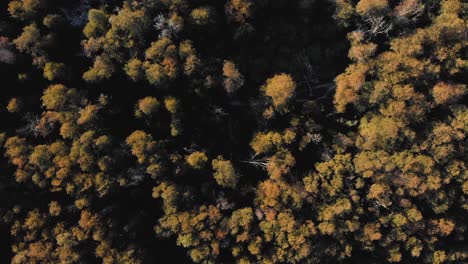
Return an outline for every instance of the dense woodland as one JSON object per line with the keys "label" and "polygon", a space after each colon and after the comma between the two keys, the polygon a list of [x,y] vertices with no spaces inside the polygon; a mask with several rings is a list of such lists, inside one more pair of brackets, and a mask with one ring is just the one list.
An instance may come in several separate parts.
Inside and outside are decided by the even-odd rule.
{"label": "dense woodland", "polygon": [[468,55],[468,3],[463,0],[24,0],[4,0],[0,2],[0,118],[0,263],[99,263],[112,264],[175,263],[437,263],[468,263],[467,225],[468,221],[468,110],[467,105]]}

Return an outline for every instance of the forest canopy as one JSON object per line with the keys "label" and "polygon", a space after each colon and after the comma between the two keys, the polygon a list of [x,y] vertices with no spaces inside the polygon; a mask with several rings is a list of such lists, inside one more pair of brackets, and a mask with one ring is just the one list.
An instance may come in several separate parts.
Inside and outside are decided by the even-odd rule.
{"label": "forest canopy", "polygon": [[0,72],[2,79],[0,110],[0,222],[0,263],[102,263],[106,264],[181,263],[420,263],[435,264],[468,262],[467,226],[468,206],[468,3],[463,0],[191,0],[6,0],[0,2]]}

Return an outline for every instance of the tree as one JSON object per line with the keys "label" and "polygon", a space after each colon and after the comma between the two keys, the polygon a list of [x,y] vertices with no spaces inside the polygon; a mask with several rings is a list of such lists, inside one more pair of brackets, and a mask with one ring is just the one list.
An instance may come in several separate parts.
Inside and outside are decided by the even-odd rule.
{"label": "tree", "polygon": [[34,56],[38,54],[41,35],[40,31],[36,24],[33,23],[23,28],[23,33],[17,38],[13,41],[19,51],[24,52],[30,53]]}
{"label": "tree", "polygon": [[436,84],[433,89],[433,94],[434,100],[437,105],[455,103],[466,94],[467,90],[466,86],[460,85],[447,84],[443,82]]}
{"label": "tree", "polygon": [[194,24],[200,26],[208,25],[209,24],[214,23],[214,9],[210,7],[200,7],[192,10],[190,14],[190,21]]}
{"label": "tree", "polygon": [[72,89],[66,87],[66,86],[59,84],[49,86],[45,91],[41,99],[42,101],[42,105],[48,110],[52,110],[59,111],[71,106],[72,105],[77,103],[80,98],[78,93],[76,89],[70,88]]}
{"label": "tree", "polygon": [[136,58],[129,60],[127,64],[125,65],[124,69],[126,73],[130,78],[132,80],[136,82],[142,79],[144,75],[143,62],[140,60]]}
{"label": "tree", "polygon": [[205,153],[203,152],[198,151],[192,153],[186,157],[186,161],[192,168],[197,169],[199,170],[204,168],[208,160],[208,159]]}
{"label": "tree", "polygon": [[158,86],[159,86],[164,82],[166,78],[166,74],[164,70],[163,66],[162,66],[158,64],[148,64],[146,68],[146,77],[148,81],[151,85]]}
{"label": "tree", "polygon": [[93,66],[87,71],[83,74],[83,78],[85,81],[93,83],[94,82],[98,82],[110,78],[115,70],[113,65],[109,58],[108,58],[104,56],[98,56],[94,62]]}
{"label": "tree", "polygon": [[223,69],[224,83],[223,81],[224,87],[225,89],[228,94],[232,94],[233,93],[241,87],[244,83],[244,78],[240,72],[237,69],[234,63],[230,61],[224,61]]}
{"label": "tree", "polygon": [[7,107],[6,107],[8,112],[13,113],[17,113],[21,111],[23,107],[23,103],[21,99],[15,97],[11,99],[10,100],[8,103]]}
{"label": "tree", "polygon": [[139,100],[137,104],[135,114],[137,117],[141,117],[144,115],[150,116],[158,110],[160,105],[159,101],[154,97],[146,97],[144,98]]}
{"label": "tree", "polygon": [[43,6],[43,1],[41,0],[13,0],[15,1],[10,1],[8,5],[8,10],[11,16],[17,19],[22,20],[27,20],[33,18],[37,13]]}
{"label": "tree", "polygon": [[88,22],[84,28],[83,30],[83,34],[88,38],[97,38],[102,36],[107,32],[108,26],[108,17],[106,13],[102,10],[96,9],[90,9],[88,12]]}
{"label": "tree", "polygon": [[214,172],[215,170],[214,177],[217,183],[221,186],[229,188],[235,188],[237,184],[239,177],[234,168],[230,160],[224,160],[222,156],[218,156],[218,158],[213,160],[212,161],[212,165]]}
{"label": "tree", "polygon": [[48,15],[44,17],[43,22],[44,26],[45,26],[51,30],[57,30],[64,26],[64,22],[65,24],[65,19],[62,15],[56,14],[48,14]]}
{"label": "tree", "polygon": [[228,15],[229,19],[235,22],[240,23],[244,23],[252,16],[254,7],[254,3],[248,0],[231,0],[226,2],[225,7],[225,11]]}
{"label": "tree", "polygon": [[52,201],[49,205],[49,214],[52,216],[59,216],[61,212],[61,207],[59,203],[55,201]]}
{"label": "tree", "polygon": [[356,10],[359,14],[363,16],[372,15],[377,15],[381,13],[387,9],[389,5],[387,0],[379,0],[375,1],[371,0],[360,0],[356,6]]}
{"label": "tree", "polygon": [[50,81],[52,81],[58,79],[62,79],[65,77],[66,73],[65,68],[66,70],[66,67],[64,63],[49,62],[45,64],[44,69],[44,77]]}
{"label": "tree", "polygon": [[270,97],[272,100],[273,106],[278,109],[284,109],[295,93],[296,84],[290,75],[282,73],[284,74],[279,74],[267,80],[265,84],[262,88],[266,96]]}
{"label": "tree", "polygon": [[133,132],[130,136],[127,137],[126,142],[131,148],[132,154],[138,158],[138,163],[143,163],[148,160],[149,156],[155,151],[156,147],[156,143],[153,139],[152,136],[140,130],[138,130]]}

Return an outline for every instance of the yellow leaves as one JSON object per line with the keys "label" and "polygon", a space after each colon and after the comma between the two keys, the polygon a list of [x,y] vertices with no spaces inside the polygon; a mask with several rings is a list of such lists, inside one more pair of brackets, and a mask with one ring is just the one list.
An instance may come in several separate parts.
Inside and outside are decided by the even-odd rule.
{"label": "yellow leaves", "polygon": [[185,59],[189,56],[195,54],[195,49],[193,46],[193,45],[192,41],[188,40],[183,40],[179,45],[179,54],[180,58]]}
{"label": "yellow leaves", "polygon": [[447,259],[447,255],[446,255],[445,251],[440,250],[433,252],[432,264],[440,264],[444,263]]}
{"label": "yellow leaves", "polygon": [[214,10],[210,7],[200,7],[192,10],[190,14],[190,21],[194,24],[200,26],[206,25],[211,23],[214,22]]}
{"label": "yellow leaves", "polygon": [[291,130],[287,129],[282,134],[278,132],[271,131],[266,133],[262,132],[256,133],[250,144],[250,145],[257,155],[267,153],[276,149],[279,149],[282,145],[286,144],[290,144],[294,141],[296,137],[296,133]]}
{"label": "yellow leaves", "polygon": [[13,0],[8,3],[8,11],[12,17],[13,17],[20,20],[26,20],[32,18],[40,9],[42,5],[43,4],[41,0]]}
{"label": "yellow leaves", "polygon": [[50,164],[51,158],[51,154],[47,145],[39,145],[34,148],[34,149],[32,153],[29,158],[29,163],[36,166],[42,171],[46,170]]}
{"label": "yellow leaves", "polygon": [[87,105],[87,106],[79,111],[79,115],[80,115],[77,121],[77,124],[80,125],[88,124],[93,121],[97,118],[97,114],[99,110],[99,107],[96,105]]}
{"label": "yellow leaves", "polygon": [[134,59],[130,59],[125,66],[124,69],[126,73],[130,78],[132,80],[136,82],[142,79],[144,74],[143,73],[143,62],[140,60],[136,58],[132,58]]}
{"label": "yellow leaves", "polygon": [[260,255],[261,253],[261,249],[262,241],[261,237],[257,236],[256,238],[255,236],[255,240],[251,241],[248,246],[247,248],[252,255]]}
{"label": "yellow leaves", "polygon": [[434,102],[438,105],[445,104],[455,103],[467,93],[467,89],[466,86],[462,85],[449,84],[442,82],[435,85],[432,91],[433,91]]}
{"label": "yellow leaves", "polygon": [[233,212],[229,220],[228,225],[231,234],[236,235],[246,231],[248,232],[250,230],[250,226],[252,223],[254,219],[253,211],[251,207],[247,207],[245,208],[239,209]]}
{"label": "yellow leaves", "polygon": [[441,13],[444,14],[457,14],[462,10],[462,6],[463,4],[458,0],[444,0],[442,1],[441,2]]}
{"label": "yellow leaves", "polygon": [[236,173],[232,164],[230,160],[224,160],[222,156],[218,156],[218,158],[213,160],[212,163],[213,170],[215,170],[214,177],[217,183],[221,186],[231,188],[235,188],[239,177]]}
{"label": "yellow leaves", "polygon": [[424,31],[420,29],[415,34],[405,37],[392,39],[390,43],[390,50],[394,52],[394,57],[399,57],[403,59],[407,56],[407,60],[410,57],[415,57],[423,55],[424,49],[424,45],[426,41],[426,35]]}
{"label": "yellow leaves", "polygon": [[152,85],[158,86],[159,85],[165,80],[166,76],[165,70],[164,67],[159,64],[155,63],[156,64],[148,64],[145,71],[148,82]]}
{"label": "yellow leaves", "polygon": [[407,211],[407,216],[410,221],[415,222],[421,221],[423,218],[423,217],[420,211],[415,208],[412,208]]}
{"label": "yellow leaves", "polygon": [[178,235],[176,244],[185,248],[187,248],[194,245],[194,239],[191,233],[184,233],[186,234],[182,234]]}
{"label": "yellow leaves", "polygon": [[442,179],[439,176],[435,175],[429,175],[427,179],[427,185],[430,190],[437,190],[442,186],[441,181],[442,183]]}
{"label": "yellow leaves", "polygon": [[281,192],[280,186],[275,182],[271,180],[267,180],[263,182],[258,186],[257,195],[257,197],[262,204],[268,207],[277,208],[278,203]]}
{"label": "yellow leaves", "polygon": [[375,52],[377,48],[377,45],[373,43],[359,44],[358,45],[357,43],[352,45],[348,53],[348,57],[353,60],[359,63],[363,63],[364,62],[374,55]]}
{"label": "yellow leaves", "polygon": [[83,79],[87,82],[93,83],[108,79],[111,77],[115,70],[114,65],[110,59],[106,56],[97,56],[92,67],[87,71],[83,74]]}
{"label": "yellow leaves", "polygon": [[396,214],[392,217],[392,222],[395,227],[399,228],[407,224],[408,223],[408,219],[402,214],[400,213]]}
{"label": "yellow leaves", "polygon": [[42,101],[42,105],[48,110],[53,110],[57,111],[61,110],[67,106],[68,104],[76,102],[78,99],[78,94],[76,90],[72,88],[72,89],[66,87],[60,84],[50,86],[45,90],[41,99]]}
{"label": "yellow leaves", "polygon": [[367,194],[367,198],[371,199],[375,199],[380,197],[381,195],[386,193],[388,190],[385,185],[379,184],[372,184],[369,190],[369,193]]}
{"label": "yellow leaves", "polygon": [[186,157],[186,161],[191,167],[195,169],[199,169],[199,170],[204,168],[208,160],[208,159],[205,153],[203,152],[198,151],[192,153]]}
{"label": "yellow leaves", "polygon": [[126,140],[127,145],[131,146],[131,151],[133,155],[137,157],[140,164],[146,162],[148,158],[148,156],[152,154],[156,147],[156,143],[153,139],[151,135],[147,134],[143,131],[137,130],[132,133]]}
{"label": "yellow leaves", "polygon": [[336,0],[336,10],[334,16],[338,19],[342,21],[342,23],[346,24],[346,21],[350,19],[355,12],[354,8],[350,2],[350,0]]}
{"label": "yellow leaves", "polygon": [[306,192],[315,194],[319,192],[319,175],[317,174],[312,174],[307,176],[303,178],[304,188]]}
{"label": "yellow leaves", "polygon": [[444,163],[448,161],[458,151],[460,151],[459,147],[457,143],[465,138],[465,135],[462,131],[454,129],[453,127],[445,124],[440,123],[435,126],[433,130],[429,141],[428,141],[431,153],[435,160],[440,163]]}
{"label": "yellow leaves", "polygon": [[65,70],[66,67],[64,63],[50,62],[49,62],[45,64],[44,69],[44,74],[43,72],[44,77],[50,81],[57,80],[55,79],[60,79],[64,78],[66,73]]}
{"label": "yellow leaves", "polygon": [[191,258],[195,263],[199,263],[203,261],[203,259],[207,258],[209,256],[210,252],[210,251],[209,247],[205,246],[201,247],[198,247],[193,249],[189,251],[189,254]]}
{"label": "yellow leaves", "polygon": [[390,262],[400,262],[402,259],[402,255],[400,251],[399,246],[395,246],[389,250],[389,255],[387,259]]}
{"label": "yellow leaves", "polygon": [[[146,9],[137,9],[133,10],[130,6],[125,3],[116,15],[112,15],[109,19],[109,21],[112,27],[108,32],[124,32],[125,37],[131,39],[140,39],[142,42],[144,39],[144,33],[147,28],[150,24],[147,13],[145,13]],[[125,46],[131,47],[131,41]]]}
{"label": "yellow leaves", "polygon": [[401,121],[390,118],[383,117],[379,116],[374,116],[370,118],[364,116],[361,120],[359,136],[356,141],[357,146],[364,150],[387,149],[391,149],[396,142],[400,139],[400,132],[404,126],[404,125]]}
{"label": "yellow leaves", "polygon": [[264,90],[266,96],[271,97],[274,108],[283,109],[293,96],[294,96],[295,92],[296,85],[294,81],[290,75],[282,73],[274,76],[266,81],[266,83],[262,89]]}
{"label": "yellow leaves", "polygon": [[88,12],[88,22],[84,28],[83,30],[83,34],[89,39],[90,38],[97,38],[103,36],[107,30],[108,18],[107,14],[103,11],[98,9],[90,9]]}
{"label": "yellow leaves", "polygon": [[[321,187],[327,192],[327,195],[334,196],[338,194],[342,190],[343,186],[343,181],[345,177],[347,177],[352,170],[351,155],[349,154],[339,154],[334,156],[331,160],[324,162],[316,164],[316,168],[320,182]],[[308,185],[313,184],[305,188],[312,190],[317,188],[311,178],[308,182]]]}
{"label": "yellow leaves", "polygon": [[13,98],[9,101],[7,106],[6,108],[9,113],[17,113],[21,111],[23,106],[23,105],[22,101],[18,98],[14,97],[16,98]]}
{"label": "yellow leaves", "polygon": [[340,198],[333,204],[326,206],[320,210],[319,216],[319,220],[324,221],[331,221],[335,219],[337,217],[348,212],[352,209],[352,206],[351,201],[345,198]]}
{"label": "yellow leaves", "polygon": [[289,173],[291,168],[295,165],[295,159],[293,155],[288,151],[280,151],[273,155],[272,157],[268,158],[267,168],[266,168],[269,174],[271,179],[280,180],[281,176]]}
{"label": "yellow leaves", "polygon": [[333,223],[327,222],[323,222],[318,225],[318,228],[322,234],[327,235],[333,235],[335,232],[335,225]]}
{"label": "yellow leaves", "polygon": [[163,200],[163,207],[166,214],[169,215],[177,212],[177,203],[178,193],[177,189],[175,185],[167,182],[162,182],[161,184],[156,187],[153,188],[152,198],[162,198]]}
{"label": "yellow leaves", "polygon": [[363,178],[369,178],[385,168],[385,165],[389,165],[389,156],[387,152],[381,151],[377,151],[373,152],[369,151],[358,152],[354,159],[355,172],[362,173]]}
{"label": "yellow leaves", "polygon": [[[171,40],[169,38],[165,37],[156,41],[151,44],[150,48],[147,49],[145,53],[145,57],[147,60],[154,61],[161,61],[167,56],[173,56],[176,50],[175,45],[173,45]],[[188,49],[187,47],[184,49]]]}
{"label": "yellow leaves", "polygon": [[281,144],[282,140],[281,134],[277,132],[269,132],[267,133],[257,133],[254,137],[250,144],[250,145],[257,155],[265,153],[270,151],[277,145]]}
{"label": "yellow leaves", "polygon": [[167,111],[168,111],[172,114],[176,114],[179,109],[179,102],[176,98],[172,97],[166,97],[164,100],[164,105]]}
{"label": "yellow leaves", "polygon": [[27,144],[25,139],[15,136],[16,137],[11,137],[7,139],[4,146],[6,150],[5,154],[9,158],[11,163],[19,167],[20,168],[24,166],[28,159],[28,157],[27,156],[30,150],[29,146]]}

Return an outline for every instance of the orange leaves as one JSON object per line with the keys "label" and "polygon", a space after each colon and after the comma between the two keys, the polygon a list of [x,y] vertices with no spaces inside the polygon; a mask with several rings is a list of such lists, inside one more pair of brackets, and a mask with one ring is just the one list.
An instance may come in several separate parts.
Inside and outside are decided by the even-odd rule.
{"label": "orange leaves", "polygon": [[374,116],[369,119],[365,117],[361,121],[359,138],[356,141],[356,145],[361,148],[365,150],[373,150],[381,148],[386,149],[391,149],[396,142],[401,139],[400,134],[402,129],[404,125],[401,121],[390,118],[387,118],[379,116]]}
{"label": "orange leaves", "polygon": [[159,109],[160,103],[155,97],[151,97],[149,96],[139,100],[136,106],[135,115],[137,117],[149,116],[150,117]]}
{"label": "orange leaves", "polygon": [[420,0],[404,0],[400,2],[400,4],[395,7],[395,12],[397,16],[408,19],[419,15],[424,11],[424,6],[421,2]]}
{"label": "orange leaves", "polygon": [[127,136],[126,142],[131,148],[132,154],[138,158],[138,162],[140,163],[144,163],[149,157],[155,149],[156,145],[156,143],[153,139],[151,135],[147,134],[143,131],[137,130],[132,133],[128,138]]}
{"label": "orange leaves", "polygon": [[282,73],[271,78],[266,81],[266,83],[262,89],[264,90],[266,96],[271,97],[274,108],[284,108],[286,105],[295,94],[296,85],[294,81],[290,75]]}
{"label": "orange leaves", "polygon": [[374,15],[381,13],[387,9],[388,7],[388,0],[360,0],[356,6],[356,10],[361,16]]}
{"label": "orange leaves", "polygon": [[363,230],[364,238],[365,240],[374,241],[381,239],[382,235],[380,232],[380,224],[376,223],[377,224],[371,224],[371,223],[365,225]]}
{"label": "orange leaves", "polygon": [[247,19],[248,19],[252,16],[254,4],[249,0],[228,0],[225,6],[225,10],[228,15],[230,20],[240,23],[245,23]]}
{"label": "orange leaves", "polygon": [[369,70],[369,66],[366,64],[354,64],[347,68],[345,73],[338,76],[335,80],[337,86],[334,101],[337,112],[344,112],[348,104],[355,104],[358,102],[359,98],[358,94],[364,84],[366,79],[366,75]]}
{"label": "orange leaves", "polygon": [[244,83],[244,79],[243,75],[239,72],[235,65],[232,61],[224,61],[223,68],[223,73],[224,79],[223,84],[225,89],[228,94],[232,94],[233,93],[241,87]]}
{"label": "orange leaves", "polygon": [[456,102],[463,96],[467,93],[467,89],[466,86],[462,85],[448,84],[444,82],[440,82],[434,86],[433,91],[434,102],[438,105],[455,103]]}

